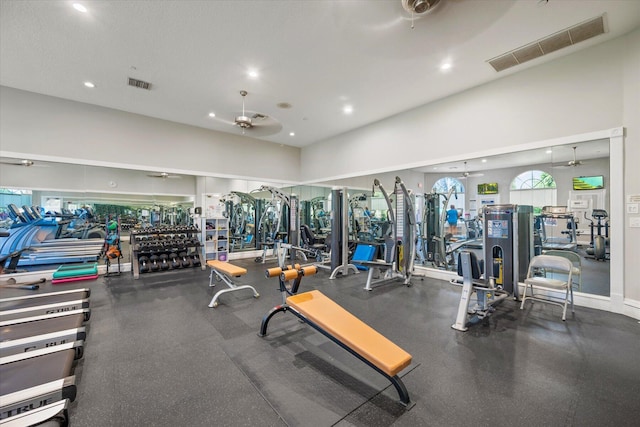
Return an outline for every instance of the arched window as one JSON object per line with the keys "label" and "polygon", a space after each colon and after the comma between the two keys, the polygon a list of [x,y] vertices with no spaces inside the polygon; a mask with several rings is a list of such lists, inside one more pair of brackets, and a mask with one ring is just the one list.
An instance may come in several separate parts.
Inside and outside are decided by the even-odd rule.
{"label": "arched window", "polygon": [[[440,194],[447,195],[451,189],[455,187],[455,191],[449,201],[449,203],[446,207],[442,206],[440,208],[449,209],[450,205],[453,205],[459,210],[461,218],[465,218],[467,213],[468,213],[465,208],[465,188],[461,181],[452,177],[443,177],[436,181],[432,187],[432,191]],[[444,195],[439,199],[444,203]]]}
{"label": "arched window", "polygon": [[450,190],[452,188],[455,186],[456,192],[460,194],[464,194],[464,186],[458,179],[451,177],[443,177],[436,181],[433,186],[432,190],[437,193],[447,194]]}
{"label": "arched window", "polygon": [[520,174],[511,182],[511,190],[547,189],[552,188],[556,189],[556,184],[553,176],[544,171],[536,170],[530,170]]}
{"label": "arched window", "polygon": [[510,204],[532,205],[534,208],[534,213],[539,214],[544,206],[555,206],[557,199],[556,183],[552,175],[540,170],[530,170],[517,175],[511,183],[510,190]]}

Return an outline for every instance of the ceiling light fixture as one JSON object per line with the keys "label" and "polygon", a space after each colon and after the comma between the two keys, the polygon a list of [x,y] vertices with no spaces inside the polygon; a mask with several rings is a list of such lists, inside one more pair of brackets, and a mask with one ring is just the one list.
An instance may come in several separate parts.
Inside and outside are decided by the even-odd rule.
{"label": "ceiling light fixture", "polygon": [[71,6],[73,6],[73,8],[80,12],[85,13],[87,12],[87,8],[81,4],[79,3],[75,3]]}
{"label": "ceiling light fixture", "polygon": [[347,105],[343,107],[343,113],[346,114],[352,114],[353,112],[353,107],[351,105]]}
{"label": "ceiling light fixture", "polygon": [[216,114],[212,112],[211,112],[207,115],[212,118],[216,117]]}
{"label": "ceiling light fixture", "polygon": [[551,149],[547,149],[549,150],[546,150],[546,154],[551,154],[553,151]]}
{"label": "ceiling light fixture", "polygon": [[295,136],[295,132],[291,132],[290,131],[289,136],[293,136],[291,137]]}
{"label": "ceiling light fixture", "polygon": [[88,88],[95,88],[95,84],[89,81],[85,81],[87,82],[84,82],[84,86]]}
{"label": "ceiling light fixture", "polygon": [[440,69],[442,71],[447,71],[451,69],[452,68],[452,64],[450,62],[446,62],[441,64]]}
{"label": "ceiling light fixture", "polygon": [[254,79],[258,77],[259,75],[257,71],[253,70],[249,70],[247,74],[248,74],[249,77]]}
{"label": "ceiling light fixture", "polygon": [[482,163],[486,163],[487,161],[487,159],[482,159]]}

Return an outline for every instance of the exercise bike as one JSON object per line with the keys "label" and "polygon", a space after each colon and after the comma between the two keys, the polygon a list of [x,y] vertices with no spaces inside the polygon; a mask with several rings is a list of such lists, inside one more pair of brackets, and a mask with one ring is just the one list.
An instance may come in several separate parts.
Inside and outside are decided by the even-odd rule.
{"label": "exercise bike", "polygon": [[[600,260],[605,261],[609,259],[606,252],[606,246],[608,245],[609,233],[609,221],[605,221],[608,217],[607,211],[602,209],[593,209],[591,216],[589,219],[585,211],[584,216],[586,220],[590,221],[591,243],[591,247],[586,250],[588,257],[600,261]],[[594,225],[594,218],[598,222]],[[604,227],[604,236],[602,233]]]}

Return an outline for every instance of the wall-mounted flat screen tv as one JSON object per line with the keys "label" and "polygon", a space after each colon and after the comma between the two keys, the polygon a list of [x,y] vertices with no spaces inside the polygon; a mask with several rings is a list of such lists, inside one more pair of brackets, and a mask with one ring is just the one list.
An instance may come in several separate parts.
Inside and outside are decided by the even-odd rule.
{"label": "wall-mounted flat screen tv", "polygon": [[604,180],[602,175],[597,176],[589,176],[573,177],[573,190],[595,190],[604,188]]}
{"label": "wall-mounted flat screen tv", "polygon": [[497,194],[498,192],[498,183],[485,183],[481,184],[478,184],[478,188],[477,193],[480,194],[486,195],[487,194]]}

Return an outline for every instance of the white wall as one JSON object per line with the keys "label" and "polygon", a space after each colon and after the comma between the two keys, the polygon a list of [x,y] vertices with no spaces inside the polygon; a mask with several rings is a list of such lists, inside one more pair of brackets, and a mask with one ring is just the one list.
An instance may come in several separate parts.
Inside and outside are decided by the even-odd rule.
{"label": "white wall", "polygon": [[[623,123],[626,129],[624,161],[625,182],[624,195],[640,195],[640,169],[637,164],[640,157],[640,30],[636,30],[623,40],[625,57],[623,72],[624,91],[623,96]],[[630,215],[625,215],[625,263],[624,280],[626,285],[625,290],[625,297],[635,301],[640,308],[640,255],[640,228],[629,228]]]}
{"label": "white wall", "polygon": [[6,157],[18,152],[18,157],[44,160],[51,159],[65,162],[193,174],[207,176],[220,176],[280,180],[296,183],[300,178],[300,160],[298,148],[209,130],[106,108],[23,91],[6,87],[0,87],[0,153]]}
{"label": "white wall", "polygon": [[625,84],[622,71],[625,57],[633,46],[627,46],[626,38],[620,38],[481,86],[381,121],[369,126],[302,148],[302,179],[306,181],[322,180],[404,169],[410,167],[485,156],[490,149],[498,151],[522,144],[622,126],[623,91]]}

